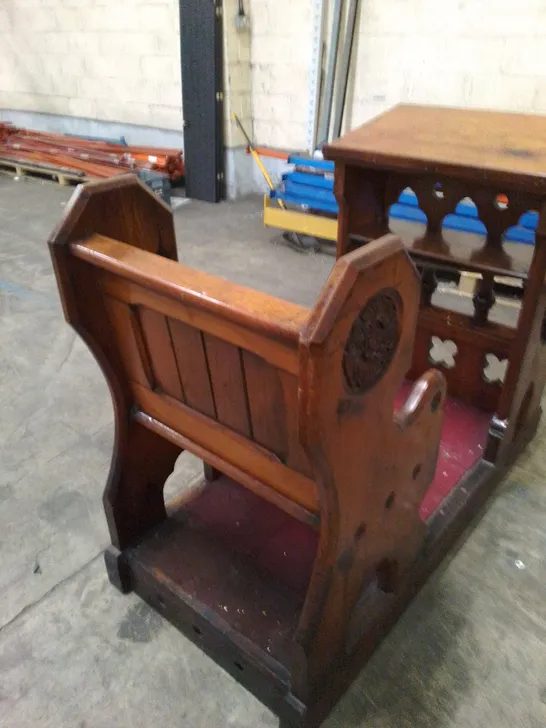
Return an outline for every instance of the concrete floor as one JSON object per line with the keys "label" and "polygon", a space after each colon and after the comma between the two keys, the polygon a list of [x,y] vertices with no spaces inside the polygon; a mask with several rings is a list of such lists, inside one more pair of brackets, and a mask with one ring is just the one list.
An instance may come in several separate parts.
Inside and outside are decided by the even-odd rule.
{"label": "concrete floor", "polygon": [[[276,718],[195,647],[132,595],[123,597],[107,583],[101,552],[108,540],[100,502],[112,446],[112,408],[107,390],[94,360],[63,320],[46,244],[47,237],[60,216],[71,191],[46,182],[17,181],[0,174],[0,726],[4,728],[224,728],[263,728],[277,726]],[[326,723],[324,728],[514,728],[546,727],[546,488],[545,424],[538,437],[501,487],[489,511],[454,558],[430,580]],[[331,267],[332,258],[316,255],[303,256],[271,242],[274,233],[263,230],[259,199],[212,207],[191,201],[175,213],[180,255],[184,262],[304,304],[312,304]],[[190,458],[181,464],[181,477],[187,481],[195,475],[200,463]]]}

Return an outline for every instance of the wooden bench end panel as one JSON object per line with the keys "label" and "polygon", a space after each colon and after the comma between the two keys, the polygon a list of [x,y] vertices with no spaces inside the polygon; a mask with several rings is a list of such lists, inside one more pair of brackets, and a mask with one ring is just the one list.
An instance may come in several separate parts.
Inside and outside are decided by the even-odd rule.
{"label": "wooden bench end panel", "polygon": [[177,261],[176,241],[171,209],[134,174],[124,174],[109,179],[86,183],[77,187],[66,207],[63,218],[50,237],[49,242],[51,246],[63,246],[76,241],[82,241],[94,234],[102,235]]}
{"label": "wooden bench end panel", "polygon": [[419,506],[434,475],[441,433],[445,380],[439,372],[431,371],[415,384],[407,403],[395,413],[395,400],[410,367],[419,307],[420,284],[417,273],[399,238],[389,235],[339,259],[310,317],[300,345],[300,437],[313,468],[320,498],[321,544],[297,637],[308,655],[311,680],[346,646],[345,633],[352,611],[366,585],[374,584],[384,592],[395,591],[423,545],[425,527],[419,516]]}

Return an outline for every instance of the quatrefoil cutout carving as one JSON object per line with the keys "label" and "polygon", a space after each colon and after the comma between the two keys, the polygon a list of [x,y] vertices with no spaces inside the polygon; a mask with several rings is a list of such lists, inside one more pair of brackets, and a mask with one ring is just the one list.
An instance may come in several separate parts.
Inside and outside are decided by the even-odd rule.
{"label": "quatrefoil cutout carving", "polygon": [[429,353],[430,361],[436,365],[448,369],[452,369],[455,365],[455,357],[458,351],[458,346],[451,340],[443,340],[436,336],[431,336],[431,347]]}
{"label": "quatrefoil cutout carving", "polygon": [[483,371],[483,376],[486,382],[493,384],[503,384],[505,377],[508,363],[508,359],[500,359],[495,355],[491,353],[485,354],[485,365]]}

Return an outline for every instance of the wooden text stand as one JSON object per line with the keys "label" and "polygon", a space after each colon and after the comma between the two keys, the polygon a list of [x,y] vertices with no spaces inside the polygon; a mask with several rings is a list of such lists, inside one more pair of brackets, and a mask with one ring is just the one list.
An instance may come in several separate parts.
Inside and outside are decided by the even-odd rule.
{"label": "wooden text stand", "polygon": [[[510,460],[519,435],[537,426],[546,373],[543,321],[546,304],[544,281],[546,269],[546,121],[545,117],[443,108],[401,105],[336,141],[326,149],[326,156],[336,162],[335,189],[339,204],[338,257],[391,229],[399,233],[423,275],[422,298],[410,379],[416,377],[430,366],[433,337],[454,344],[455,358],[444,369],[449,393],[491,414],[491,427],[485,454],[489,463]],[[436,285],[435,271],[441,268],[476,271],[482,276],[474,301],[474,316],[468,317],[431,305]],[[495,274],[516,277],[525,280],[521,312],[516,330],[489,322],[489,312],[494,303],[493,280]],[[485,232],[483,236],[442,229],[444,217],[454,212],[459,201],[468,196],[474,201]],[[389,222],[389,209],[406,187],[412,187],[427,218],[426,228],[418,224]],[[502,234],[530,209],[540,212],[535,247],[504,243]],[[487,374],[488,356],[508,363],[504,381],[489,381]]]}

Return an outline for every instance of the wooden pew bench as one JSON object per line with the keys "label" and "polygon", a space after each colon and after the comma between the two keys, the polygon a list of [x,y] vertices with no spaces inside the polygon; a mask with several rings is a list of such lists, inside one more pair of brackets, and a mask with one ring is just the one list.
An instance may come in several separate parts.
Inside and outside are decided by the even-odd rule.
{"label": "wooden pew bench", "polygon": [[[431,513],[479,456],[468,454],[482,435],[470,406],[457,410],[439,454],[446,386],[442,374],[430,369],[412,384],[405,379],[411,367],[420,295],[420,278],[398,238],[389,235],[339,259],[312,310],[228,282],[178,264],[171,211],[132,175],[79,187],[49,243],[66,318],[91,349],[109,384],[115,413],[116,437],[104,502],[112,543],[105,556],[110,578],[122,591],[134,590],[279,714],[283,726],[318,726],[437,560],[433,539],[446,535]],[[184,449],[200,457],[207,466],[204,488],[191,500],[166,508],[162,487]],[[446,472],[451,446],[463,450],[459,470]]]}

